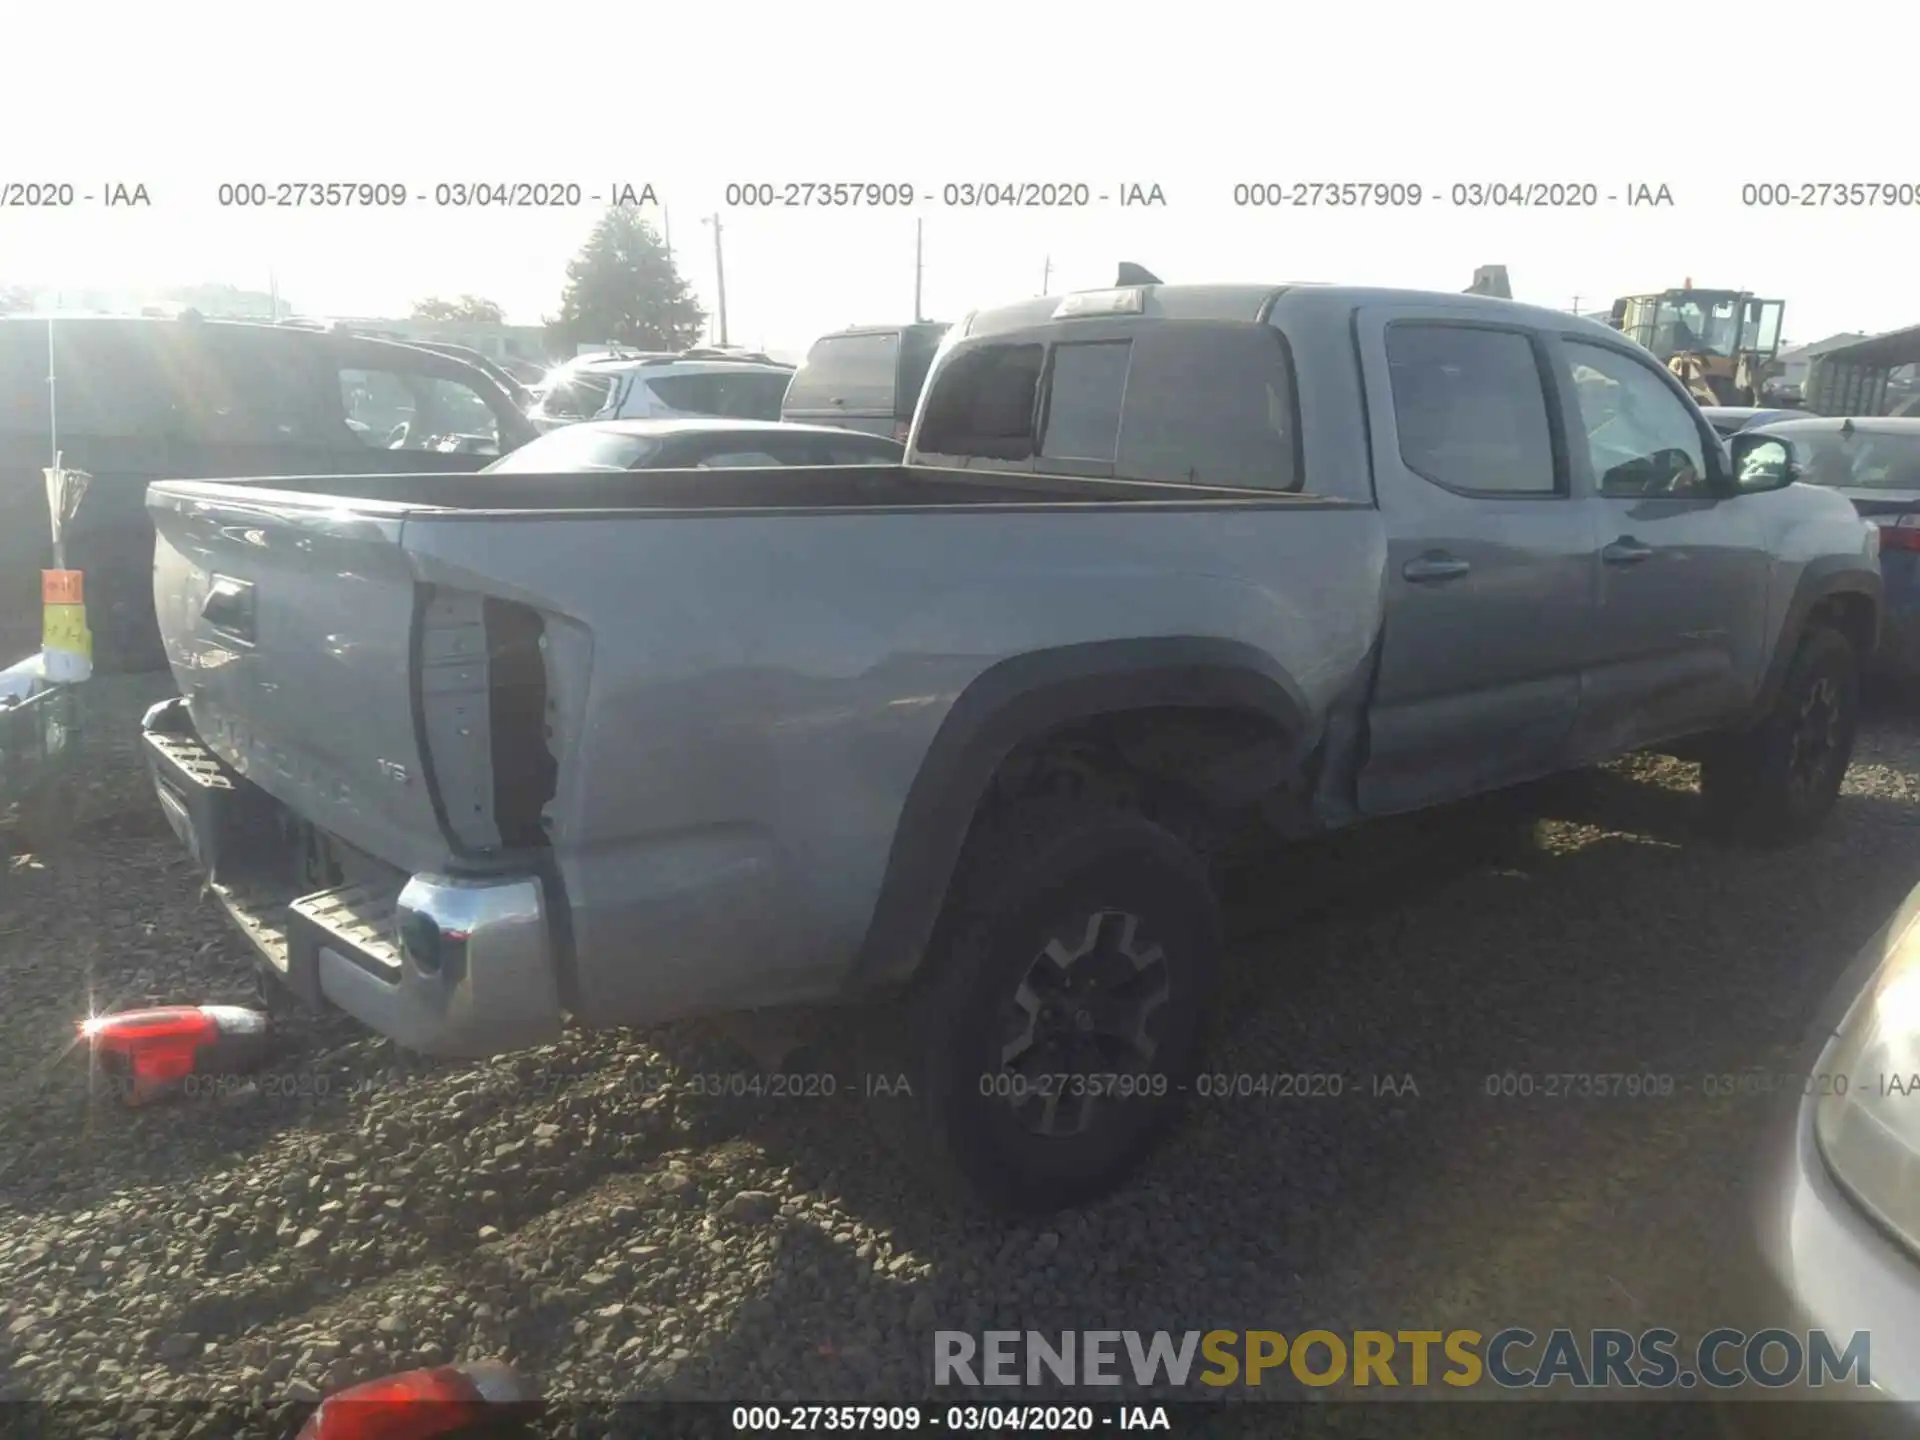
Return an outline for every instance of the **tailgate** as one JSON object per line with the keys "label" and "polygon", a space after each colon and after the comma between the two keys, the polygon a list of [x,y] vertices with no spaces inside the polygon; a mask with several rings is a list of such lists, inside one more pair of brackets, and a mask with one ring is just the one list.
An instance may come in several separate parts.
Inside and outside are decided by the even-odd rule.
{"label": "tailgate", "polygon": [[155,523],[154,592],[159,625],[173,673],[201,740],[227,763],[303,817],[384,861],[408,870],[431,869],[448,850],[423,765],[416,722],[414,642],[418,589],[400,538],[406,505],[188,482],[152,486],[147,503]]}

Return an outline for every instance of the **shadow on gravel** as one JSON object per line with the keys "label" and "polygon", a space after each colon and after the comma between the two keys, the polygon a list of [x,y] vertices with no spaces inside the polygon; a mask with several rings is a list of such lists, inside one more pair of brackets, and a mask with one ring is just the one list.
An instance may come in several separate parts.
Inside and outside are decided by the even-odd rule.
{"label": "shadow on gravel", "polygon": [[[1828,984],[1920,875],[1906,805],[1849,792],[1829,829],[1809,844],[1779,851],[1716,843],[1701,835],[1691,768],[1666,760],[1639,761],[1286,853],[1233,880],[1227,998],[1209,1069],[1231,1075],[1337,1077],[1337,1098],[1281,1100],[1269,1095],[1192,1102],[1187,1122],[1135,1185],[1084,1214],[1004,1227],[891,1160],[874,1164],[877,1105],[842,1068],[838,1104],[779,1101],[714,1107],[703,1126],[750,1142],[891,1238],[891,1252],[931,1267],[926,1279],[904,1286],[889,1255],[854,1253],[813,1232],[790,1230],[754,1304],[698,1363],[716,1394],[810,1374],[809,1394],[924,1391],[934,1328],[1214,1328],[1484,1323],[1497,1305],[1537,1302],[1541,1275],[1563,1272],[1596,1323],[1674,1324],[1711,1320],[1715,1275],[1733,1261],[1702,1238],[1737,1234],[1754,1105],[1715,1096],[1714,1076],[1783,1061]],[[1702,1167],[1696,1214],[1654,1208],[1639,1218],[1649,1271],[1672,1270],[1673,1294],[1627,1291],[1620,1212],[1646,1208],[1680,1169]],[[1644,1097],[1596,1103],[1502,1094],[1503,1076],[1636,1076]],[[818,1295],[839,1296],[845,1315],[818,1335],[795,1332],[787,1316],[817,1313]],[[1219,1296],[1260,1297],[1260,1312],[1221,1314]],[[1353,1313],[1329,1314],[1314,1293],[1338,1293]],[[1078,1277],[1092,1280],[1107,1309],[1091,1312]],[[857,1021],[848,1016],[822,1046],[831,1055]],[[1107,1248],[1089,1255],[1074,1240],[1097,1230]],[[1563,1310],[1514,1322],[1574,1323]]]}
{"label": "shadow on gravel", "polygon": [[[634,1391],[774,1398],[901,1398],[926,1393],[934,1328],[1228,1328],[1577,1321],[1517,1313],[1551,1276],[1599,1324],[1670,1312],[1710,1264],[1709,1232],[1733,1229],[1746,1113],[1702,1093],[1703,1076],[1776,1062],[1834,976],[1920,874],[1911,807],[1856,783],[1824,835],[1792,851],[1724,847],[1699,835],[1691,770],[1669,761],[1638,761],[1276,853],[1226,879],[1231,949],[1210,1071],[1231,1077],[1318,1076],[1339,1088],[1307,1101],[1264,1092],[1201,1100],[1137,1183],[1084,1213],[1011,1226],[982,1215],[887,1154],[883,1139],[908,1100],[874,1095],[847,1057],[870,1012],[836,1016],[802,1070],[835,1078],[782,1097],[703,1088],[694,1077],[746,1073],[703,1026],[590,1038],[478,1065],[411,1058],[343,1021],[307,1021],[262,1088],[137,1114],[86,1104],[83,1092],[51,1094],[28,1128],[51,1138],[83,1121],[92,1134],[58,1149],[66,1169],[22,1167],[0,1177],[0,1207],[76,1219],[108,1194],[190,1194],[205,1264],[163,1326],[234,1344],[248,1327],[331,1303],[345,1282],[407,1286],[436,1266],[456,1271],[497,1309],[531,1294],[503,1336],[535,1369],[575,1353],[577,1299],[537,1299],[557,1245],[619,1247],[623,1209],[673,1213],[690,1250],[632,1263],[692,1270],[710,1242],[759,1228],[749,1298],[666,1370],[635,1370]],[[1580,1073],[1664,1077],[1672,1087],[1638,1102],[1578,1105],[1499,1092],[1501,1077]],[[792,1194],[831,1198],[834,1214],[733,1194],[716,1155],[748,1152]],[[285,1192],[257,1214],[243,1172],[269,1146],[284,1146]],[[1686,1207],[1650,1208],[1676,1174],[1706,1169]],[[231,945],[218,915],[174,897],[208,945]],[[582,1219],[570,1200],[605,1195],[607,1217]],[[390,1219],[378,1247],[355,1232],[370,1214]],[[575,1229],[549,1238],[543,1218],[566,1209]],[[107,865],[93,881],[128,912]],[[181,886],[185,861],[156,873]]]}

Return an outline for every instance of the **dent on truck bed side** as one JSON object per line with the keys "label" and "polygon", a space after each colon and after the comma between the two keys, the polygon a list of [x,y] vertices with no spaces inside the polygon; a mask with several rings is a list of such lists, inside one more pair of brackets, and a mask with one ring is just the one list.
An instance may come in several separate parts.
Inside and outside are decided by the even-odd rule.
{"label": "dent on truck bed side", "polygon": [[977,807],[1001,761],[1021,742],[1067,723],[1110,713],[1157,707],[1216,708],[1252,712],[1271,719],[1291,743],[1284,765],[1296,775],[1318,738],[1300,690],[1267,655],[1252,645],[1214,637],[1174,636],[1083,643],[1015,656],[990,667],[969,684],[948,711],[909,790],[893,840],[877,904],[853,973],[856,987],[882,986],[909,978],[927,947]]}

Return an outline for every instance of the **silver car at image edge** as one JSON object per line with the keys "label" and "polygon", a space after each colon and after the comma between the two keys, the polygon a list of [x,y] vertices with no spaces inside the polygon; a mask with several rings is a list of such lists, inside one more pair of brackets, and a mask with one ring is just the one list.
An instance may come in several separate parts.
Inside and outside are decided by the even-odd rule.
{"label": "silver car at image edge", "polygon": [[1816,1390],[1801,1384],[1767,1394],[1767,1401],[1824,1402],[1742,1404],[1728,1409],[1726,1431],[1741,1436],[1920,1436],[1920,1347],[1910,1342],[1920,1327],[1920,1124],[1920,886],[1916,886],[1884,926],[1862,947],[1821,1006],[1796,1064],[1782,1074],[1753,1190],[1751,1264],[1736,1278],[1744,1328],[1824,1332],[1838,1351],[1858,1332],[1867,1333],[1871,1388],[1835,1383]]}

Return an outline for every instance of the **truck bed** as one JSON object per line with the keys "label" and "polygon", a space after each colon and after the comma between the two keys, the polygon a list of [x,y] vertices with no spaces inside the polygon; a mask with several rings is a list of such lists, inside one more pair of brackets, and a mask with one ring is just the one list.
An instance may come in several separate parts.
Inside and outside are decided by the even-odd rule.
{"label": "truck bed", "polygon": [[505,512],[787,510],[1109,502],[1179,504],[1256,501],[1300,504],[1304,498],[1265,491],[1027,475],[918,466],[876,465],[561,473],[339,475],[162,483],[169,493],[257,491],[330,496],[404,508],[432,507],[482,513]]}

